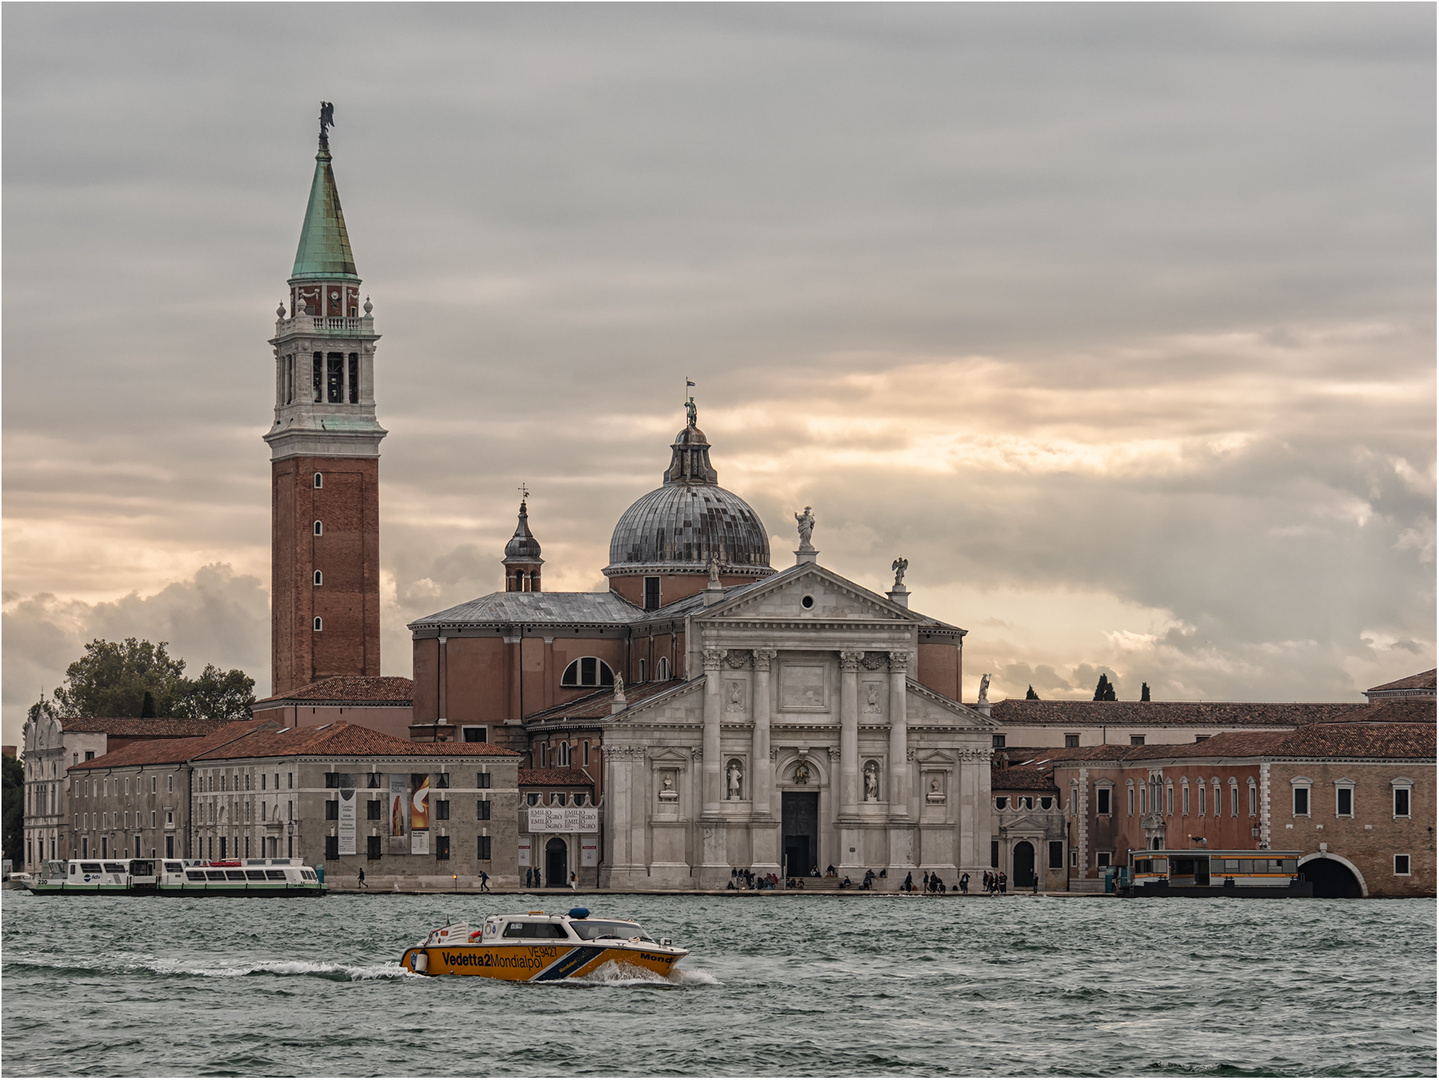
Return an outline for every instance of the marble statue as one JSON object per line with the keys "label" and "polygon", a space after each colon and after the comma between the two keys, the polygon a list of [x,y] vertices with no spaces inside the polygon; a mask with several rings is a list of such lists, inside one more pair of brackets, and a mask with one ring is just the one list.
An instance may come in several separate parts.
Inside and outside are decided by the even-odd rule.
{"label": "marble statue", "polygon": [[865,802],[878,800],[878,770],[873,761],[865,765],[864,776],[864,798]]}
{"label": "marble statue", "polygon": [[732,761],[728,768],[728,795],[730,800],[737,800],[741,798],[743,774],[738,762]]}
{"label": "marble statue", "polygon": [[895,573],[894,589],[899,591],[903,586],[904,576],[908,566],[908,560],[903,558],[896,558],[892,564],[892,569]]}
{"label": "marble statue", "polygon": [[720,564],[717,556],[712,555],[708,563],[709,579],[708,583],[710,588],[717,588],[721,587],[720,576]]}
{"label": "marble statue", "polygon": [[989,687],[991,678],[989,674],[984,674],[981,679],[978,697],[978,702],[987,702],[987,691]]}
{"label": "marble statue", "polygon": [[815,520],[811,513],[812,507],[806,506],[802,514],[797,512],[794,516],[797,522],[801,549],[811,548],[811,541]]}
{"label": "marble statue", "polygon": [[623,699],[624,693],[624,682],[622,674],[617,671],[614,675],[614,695],[616,699]]}

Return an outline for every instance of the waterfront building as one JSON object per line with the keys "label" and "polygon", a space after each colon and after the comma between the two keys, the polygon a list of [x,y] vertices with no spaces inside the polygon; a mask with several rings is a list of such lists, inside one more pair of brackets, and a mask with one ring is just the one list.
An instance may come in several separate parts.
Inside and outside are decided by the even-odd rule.
{"label": "waterfront building", "polygon": [[274,721],[236,722],[205,738],[140,744],[72,766],[78,848],[83,853],[210,859],[299,857],[312,864],[325,864],[331,879],[352,883],[363,866],[370,887],[474,885],[482,869],[502,884],[517,884],[518,755],[487,744],[428,745],[401,740],[366,727],[340,722],[317,728],[282,727]]}
{"label": "waterfront building", "polygon": [[329,108],[322,109],[316,166],[286,298],[278,310],[271,344],[275,365],[274,423],[264,437],[272,452],[272,695],[282,696],[332,676],[380,676],[378,465],[380,443],[387,433],[377,422],[374,386],[375,333],[370,299],[363,300],[332,166],[327,134]]}
{"label": "waterfront building", "polygon": [[43,715],[25,723],[23,731],[24,807],[24,864],[32,868],[45,859],[67,859],[79,855],[73,824],[68,769],[74,765],[145,740],[182,740],[214,732],[225,726],[225,721],[166,718],[57,718]]}

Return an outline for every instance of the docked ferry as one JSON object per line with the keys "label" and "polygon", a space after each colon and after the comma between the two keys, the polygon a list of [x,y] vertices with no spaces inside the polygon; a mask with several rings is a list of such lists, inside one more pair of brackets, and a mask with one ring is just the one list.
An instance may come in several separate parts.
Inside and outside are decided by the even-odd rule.
{"label": "docked ferry", "polygon": [[35,895],[94,895],[98,894],[192,896],[299,896],[324,894],[327,888],[315,870],[298,859],[276,858],[216,861],[157,859],[89,859],[49,860],[42,864],[40,874],[26,886]]}
{"label": "docked ferry", "polygon": [[1132,850],[1119,893],[1129,896],[1190,896],[1307,897],[1313,895],[1313,883],[1299,878],[1297,864],[1300,853],[1296,851],[1180,849]]}
{"label": "docked ferry", "polygon": [[423,975],[457,974],[520,981],[542,982],[588,976],[607,964],[638,969],[665,977],[689,951],[674,946],[669,938],[653,939],[637,923],[624,919],[591,919],[587,908],[574,908],[562,916],[532,910],[523,914],[487,916],[481,928],[473,930],[465,923],[451,924],[431,932],[425,940],[404,952],[401,963],[405,969]]}

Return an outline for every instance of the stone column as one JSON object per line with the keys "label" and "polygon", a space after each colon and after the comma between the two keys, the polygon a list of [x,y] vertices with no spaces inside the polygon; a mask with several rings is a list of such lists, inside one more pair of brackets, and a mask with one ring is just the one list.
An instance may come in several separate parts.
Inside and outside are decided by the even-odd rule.
{"label": "stone column", "polygon": [[703,709],[702,759],[702,812],[705,817],[716,817],[720,816],[723,788],[720,724],[722,711],[720,671],[725,652],[718,649],[706,649],[703,654],[705,685]]}
{"label": "stone column", "polygon": [[777,655],[776,650],[754,650],[753,729],[749,784],[753,817],[760,819],[768,818],[772,812],[773,784],[773,769],[770,757],[770,665]]}
{"label": "stone column", "polygon": [[841,673],[840,702],[840,813],[842,817],[852,817],[858,814],[859,795],[858,726],[858,667],[864,656],[863,651],[843,651],[839,653]]}
{"label": "stone column", "polygon": [[908,652],[890,652],[889,657],[890,678],[889,701],[890,735],[889,750],[889,810],[891,818],[907,817],[909,808],[907,717],[906,705]]}

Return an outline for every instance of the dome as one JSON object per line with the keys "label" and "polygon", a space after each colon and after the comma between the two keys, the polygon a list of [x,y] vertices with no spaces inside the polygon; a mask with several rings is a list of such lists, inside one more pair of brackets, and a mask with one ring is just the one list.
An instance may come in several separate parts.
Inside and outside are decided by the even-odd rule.
{"label": "dome", "polygon": [[705,573],[712,558],[719,561],[721,573],[763,576],[770,573],[768,535],[757,513],[742,498],[717,485],[717,475],[709,462],[709,443],[693,421],[675,437],[671,466],[665,473],[663,486],[642,496],[620,517],[612,536],[607,575],[648,572]]}

